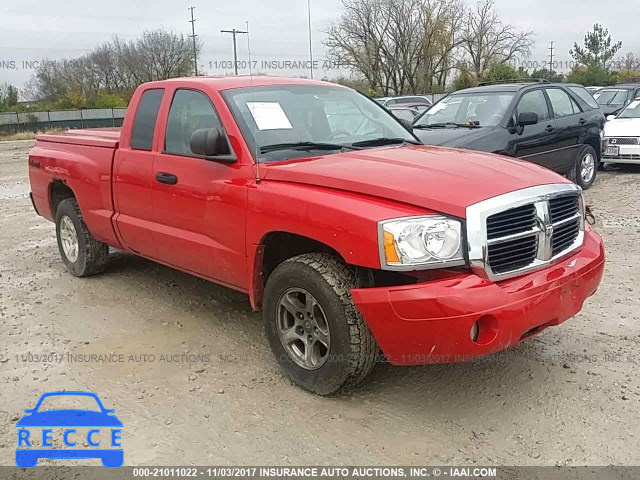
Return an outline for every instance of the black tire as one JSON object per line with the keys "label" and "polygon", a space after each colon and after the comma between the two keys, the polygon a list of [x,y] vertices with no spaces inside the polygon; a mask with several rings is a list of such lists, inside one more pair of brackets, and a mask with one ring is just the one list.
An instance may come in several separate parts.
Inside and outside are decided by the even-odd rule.
{"label": "black tire", "polygon": [[[568,178],[585,190],[589,189],[593,184],[597,174],[599,161],[598,160],[598,156],[594,148],[589,145],[584,145],[580,150],[576,158],[573,169]],[[586,179],[583,176],[583,160],[589,157],[592,159],[593,167],[590,171],[590,175]]]}
{"label": "black tire", "polygon": [[[265,288],[263,314],[267,338],[279,364],[293,381],[303,388],[320,395],[328,395],[359,384],[371,371],[375,364],[379,348],[372,334],[352,300],[350,291],[356,284],[354,273],[336,257],[326,254],[313,253],[290,258],[278,266],[269,277]],[[329,328],[330,344],[328,359],[322,366],[314,370],[306,369],[296,363],[284,347],[278,332],[278,311],[281,298],[292,288],[304,289],[312,295],[324,313]]]}
{"label": "black tire", "polygon": [[[108,262],[109,254],[109,246],[96,240],[88,230],[77,202],[74,198],[68,198],[60,202],[57,209],[55,222],[56,226],[56,233],[59,250],[64,263],[71,274],[78,277],[85,277],[97,274],[103,272]],[[77,240],[77,255],[75,259],[69,259],[63,247],[63,241],[61,237],[61,224],[65,218],[70,219],[74,227]]]}

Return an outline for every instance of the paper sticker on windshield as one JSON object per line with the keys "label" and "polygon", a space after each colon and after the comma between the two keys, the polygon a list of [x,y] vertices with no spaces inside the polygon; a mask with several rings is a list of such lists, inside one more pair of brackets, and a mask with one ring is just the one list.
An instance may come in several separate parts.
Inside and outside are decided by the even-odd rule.
{"label": "paper sticker on windshield", "polygon": [[259,130],[293,129],[293,127],[281,106],[278,102],[247,102],[247,105],[254,119]]}

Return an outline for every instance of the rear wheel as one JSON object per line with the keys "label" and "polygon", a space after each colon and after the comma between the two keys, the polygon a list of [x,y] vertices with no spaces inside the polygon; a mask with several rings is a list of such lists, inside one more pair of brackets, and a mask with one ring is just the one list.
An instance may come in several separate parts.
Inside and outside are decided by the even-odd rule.
{"label": "rear wheel", "polygon": [[103,272],[108,262],[109,246],[96,240],[88,230],[77,202],[73,197],[61,201],[57,208],[56,219],[56,231],[58,246],[63,260],[69,272],[75,276],[83,277],[97,274]]}
{"label": "rear wheel", "polygon": [[573,178],[570,179],[585,190],[591,187],[595,180],[598,167],[598,159],[596,151],[589,145],[585,145],[580,151],[576,159],[575,170],[573,173]]}
{"label": "rear wheel", "polygon": [[356,284],[355,277],[346,265],[333,256],[324,254],[305,254],[287,260],[278,266],[269,277],[265,290],[263,314],[267,338],[279,364],[296,384],[317,394],[327,395],[359,383],[372,371],[379,350],[374,338],[351,298],[350,291]]}

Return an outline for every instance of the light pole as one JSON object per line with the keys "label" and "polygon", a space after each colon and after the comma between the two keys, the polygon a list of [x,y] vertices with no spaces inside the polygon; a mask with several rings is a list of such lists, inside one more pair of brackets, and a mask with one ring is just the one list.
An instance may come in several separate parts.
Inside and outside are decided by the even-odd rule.
{"label": "light pole", "polygon": [[221,33],[228,33],[232,34],[233,40],[233,47],[234,67],[234,71],[236,76],[238,75],[238,71],[237,48],[237,43],[236,39],[238,34],[248,34],[248,31],[243,31],[239,30],[235,29],[229,30],[221,30]]}
{"label": "light pole", "polygon": [[195,75],[197,78],[198,74],[197,53],[197,43],[196,39],[197,35],[195,33],[195,24],[194,11],[195,7],[191,6],[189,9],[191,13],[191,18],[190,22],[192,26],[192,35],[193,43],[194,63],[194,67]]}
{"label": "light pole", "polygon": [[309,43],[310,65],[310,71],[311,79],[315,78],[314,77],[313,66],[313,58],[312,39],[312,35],[311,12],[311,6],[310,1],[312,0],[307,0],[308,12],[308,29]]}

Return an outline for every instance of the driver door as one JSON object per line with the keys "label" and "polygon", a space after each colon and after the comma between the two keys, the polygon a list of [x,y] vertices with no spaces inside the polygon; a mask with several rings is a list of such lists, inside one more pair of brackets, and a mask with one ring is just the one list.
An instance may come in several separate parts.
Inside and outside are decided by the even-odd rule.
{"label": "driver door", "polygon": [[229,285],[243,287],[246,283],[246,272],[237,266],[245,264],[246,183],[239,180],[248,175],[240,163],[223,163],[196,156],[190,151],[190,138],[194,131],[203,128],[217,128],[224,133],[224,129],[213,103],[204,92],[188,89],[177,89],[173,95],[166,126],[162,133],[164,139],[163,150],[154,157],[152,198],[153,214],[156,228],[154,232],[157,258],[170,265]]}
{"label": "driver door", "polygon": [[517,105],[511,120],[512,125],[516,125],[519,113],[532,112],[538,114],[538,123],[534,125],[529,125],[522,127],[514,127],[507,151],[514,156],[553,170],[557,167],[556,157],[559,140],[556,121],[553,119],[547,98],[542,89],[536,89],[527,92],[522,96]]}

